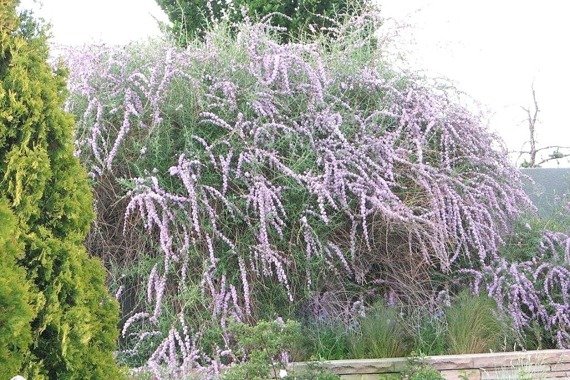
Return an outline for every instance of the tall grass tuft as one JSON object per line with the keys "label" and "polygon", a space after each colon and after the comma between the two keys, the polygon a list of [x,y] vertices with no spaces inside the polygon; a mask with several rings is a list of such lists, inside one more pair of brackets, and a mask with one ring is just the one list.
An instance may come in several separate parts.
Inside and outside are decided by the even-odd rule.
{"label": "tall grass tuft", "polygon": [[497,306],[494,300],[484,295],[472,295],[464,290],[457,298],[455,303],[445,311],[446,312],[448,351],[451,354],[481,353],[498,350],[502,339],[503,326],[497,315]]}
{"label": "tall grass tuft", "polygon": [[320,323],[314,322],[306,325],[303,332],[304,340],[303,349],[305,356],[302,360],[340,360],[350,357],[349,329],[344,324],[336,323]]}
{"label": "tall grass tuft", "polygon": [[408,318],[408,320],[412,319],[412,321],[408,321],[408,325],[412,333],[413,347],[413,351],[421,355],[431,356],[434,355],[442,355],[446,354],[448,349],[447,330],[447,324],[442,309],[435,310],[436,314],[432,311],[421,308],[420,311],[422,314],[419,318],[414,316]]}
{"label": "tall grass tuft", "polygon": [[410,353],[409,343],[409,333],[405,328],[397,309],[392,307],[387,306],[384,302],[378,302],[371,308],[367,312],[365,317],[361,318],[357,329],[349,335],[350,357],[359,359],[364,358],[381,358],[404,357]]}

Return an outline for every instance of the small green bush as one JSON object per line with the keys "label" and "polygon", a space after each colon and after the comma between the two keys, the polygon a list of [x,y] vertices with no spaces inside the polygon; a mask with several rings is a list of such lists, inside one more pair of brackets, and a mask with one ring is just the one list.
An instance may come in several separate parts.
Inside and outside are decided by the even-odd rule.
{"label": "small green bush", "polygon": [[436,369],[429,367],[423,367],[409,377],[409,380],[444,380],[445,378]]}
{"label": "small green bush", "polygon": [[478,353],[501,350],[505,346],[510,330],[509,323],[501,317],[495,301],[484,295],[475,295],[463,291],[453,298],[451,306],[442,306],[436,310],[431,310],[426,307],[420,307],[415,309],[390,307],[381,302],[374,305],[367,311],[365,316],[359,319],[356,327],[329,324],[319,325],[310,324],[305,327],[304,339],[309,342],[304,345],[305,354],[304,361],[308,358],[330,360],[372,358],[404,357],[413,352],[423,355],[436,355]]}
{"label": "small green bush", "polygon": [[277,320],[275,321],[260,321],[256,325],[252,326],[242,323],[235,323],[230,326],[230,331],[234,336],[237,342],[238,348],[237,353],[248,360],[232,367],[223,376],[224,380],[243,380],[266,379],[269,374],[275,378],[279,378],[279,371],[285,369],[285,365],[278,356],[283,352],[289,351],[298,344],[300,337],[300,327],[297,322],[290,320],[285,322]]}
{"label": "small green bush", "polygon": [[402,378],[409,380],[444,380],[445,378],[432,366],[426,363],[421,356],[410,356],[406,364],[406,367],[402,373]]}

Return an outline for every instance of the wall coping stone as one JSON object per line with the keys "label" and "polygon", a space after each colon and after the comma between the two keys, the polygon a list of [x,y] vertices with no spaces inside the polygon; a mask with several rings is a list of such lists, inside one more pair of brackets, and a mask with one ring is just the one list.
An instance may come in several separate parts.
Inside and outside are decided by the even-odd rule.
{"label": "wall coping stone", "polygon": [[[570,349],[556,350],[547,350],[491,353],[456,355],[428,356],[421,360],[441,371],[478,369],[484,371],[490,371],[508,367],[523,366],[530,363],[539,367],[550,368],[565,371],[570,364]],[[408,358],[387,358],[379,359],[331,360],[318,362],[319,367],[329,370],[338,375],[359,375],[393,373],[401,372],[406,366],[408,362]],[[293,371],[306,369],[309,364],[304,362],[290,363],[288,368]]]}

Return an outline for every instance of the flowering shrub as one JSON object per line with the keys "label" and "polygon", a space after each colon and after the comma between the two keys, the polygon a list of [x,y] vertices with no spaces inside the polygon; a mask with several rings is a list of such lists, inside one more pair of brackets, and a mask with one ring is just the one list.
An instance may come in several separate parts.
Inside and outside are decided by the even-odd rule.
{"label": "flowering shrub", "polygon": [[[429,271],[450,274],[459,266],[481,267],[496,259],[510,224],[528,203],[505,153],[477,117],[453,101],[453,92],[416,76],[394,69],[363,30],[375,30],[382,21],[377,14],[367,12],[339,28],[334,44],[324,39],[305,44],[277,44],[268,25],[242,25],[235,39],[222,24],[183,51],[162,42],[117,49],[102,47],[71,52],[67,59],[71,68],[69,109],[78,118],[77,154],[88,167],[96,187],[99,221],[91,240],[92,252],[118,251],[105,257],[129,272],[134,265],[144,268],[134,281],[124,274],[124,287],[144,277],[147,289],[117,290],[128,315],[121,329],[129,355],[145,352],[146,365],[158,375],[166,368],[177,375],[196,368],[211,374],[218,373],[220,366],[236,360],[227,326],[229,317],[246,323],[283,314],[312,319],[352,318],[371,300],[383,295],[391,302],[427,302],[440,290]],[[219,334],[212,339],[203,327],[213,321],[219,326]],[[133,292],[144,293],[144,304],[134,308]],[[122,235],[137,248],[122,246]]]}
{"label": "flowering shrub", "polygon": [[[570,234],[541,229],[535,224],[525,223],[502,250],[502,255],[477,269],[464,269],[459,272],[471,275],[474,292],[484,292],[489,294],[512,320],[514,329],[518,334],[518,344],[524,347],[524,333],[532,328],[535,323],[544,331],[537,345],[556,346],[560,348],[570,347]],[[517,253],[515,257],[507,251],[514,248]]]}

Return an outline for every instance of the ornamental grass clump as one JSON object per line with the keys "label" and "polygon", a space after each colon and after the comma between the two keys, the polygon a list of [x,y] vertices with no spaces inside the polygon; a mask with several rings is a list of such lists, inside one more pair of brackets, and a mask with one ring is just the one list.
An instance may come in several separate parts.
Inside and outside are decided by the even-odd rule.
{"label": "ornamental grass clump", "polygon": [[218,24],[200,41],[194,41],[184,50],[159,41],[120,48],[92,47],[71,52],[67,58],[71,70],[68,108],[78,119],[76,153],[89,170],[95,187],[98,218],[89,241],[90,250],[124,271],[116,288],[125,316],[122,326],[124,352],[159,375],[168,370],[174,377],[196,369],[216,376],[222,366],[241,360],[232,350],[232,338],[227,329],[229,319],[250,323],[279,316],[315,321],[352,320],[382,295],[392,303],[426,303],[442,290],[432,271],[451,277],[456,266],[481,265],[497,258],[502,238],[528,201],[520,186],[520,179],[495,138],[477,117],[458,104],[452,91],[395,68],[383,55],[382,39],[366,31],[377,30],[382,21],[377,13],[367,12],[336,28],[334,43],[324,37],[310,43],[278,44],[273,27],[266,24],[241,24],[235,37],[226,25]]}
{"label": "ornamental grass clump", "polygon": [[497,306],[495,301],[484,294],[475,296],[465,292],[460,293],[455,301],[445,312],[445,317],[447,328],[447,332],[448,354],[469,354],[490,352],[497,351],[500,346],[502,338],[503,326],[497,314]]}
{"label": "ornamental grass clump", "polygon": [[396,308],[387,307],[384,303],[378,302],[371,307],[368,311],[366,317],[359,319],[358,326],[353,333],[349,335],[350,353],[350,357],[355,359],[376,358],[404,357],[410,354],[408,337],[409,333],[402,322],[402,317]]}

